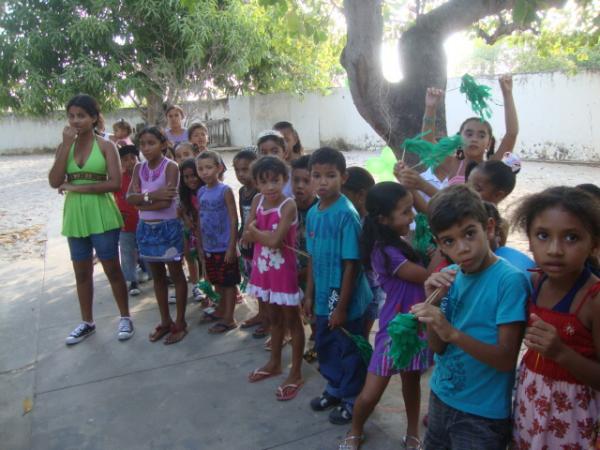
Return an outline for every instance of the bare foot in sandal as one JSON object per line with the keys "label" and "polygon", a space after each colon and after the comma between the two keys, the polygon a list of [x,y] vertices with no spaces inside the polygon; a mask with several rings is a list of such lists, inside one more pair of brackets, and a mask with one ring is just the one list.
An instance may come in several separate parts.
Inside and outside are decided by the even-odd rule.
{"label": "bare foot in sandal", "polygon": [[150,342],[155,342],[161,339],[171,331],[171,326],[172,328],[173,323],[167,325],[159,324],[151,334],[150,332],[149,338]]}
{"label": "bare foot in sandal", "polygon": [[209,328],[208,332],[212,334],[220,334],[225,333],[238,327],[237,323],[234,322],[230,324],[228,324],[221,322],[217,322],[217,323],[210,328]]}
{"label": "bare foot in sandal", "polygon": [[339,445],[338,450],[359,450],[364,439],[364,435],[357,436],[353,435],[347,435],[343,441]]}
{"label": "bare foot in sandal", "polygon": [[184,338],[187,333],[187,324],[184,323],[179,325],[173,324],[171,328],[170,333],[164,340],[163,342],[165,345],[169,345],[174,344],[180,341]]}

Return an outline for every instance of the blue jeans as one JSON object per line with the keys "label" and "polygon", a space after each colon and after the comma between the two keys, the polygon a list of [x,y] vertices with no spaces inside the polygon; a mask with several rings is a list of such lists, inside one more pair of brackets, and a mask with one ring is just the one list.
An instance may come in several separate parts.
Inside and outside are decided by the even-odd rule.
{"label": "blue jeans", "polygon": [[[315,348],[319,363],[319,371],[328,382],[325,391],[332,396],[340,399],[351,408],[356,398],[362,389],[366,378],[367,367],[362,359],[354,342],[340,329],[329,330],[327,316],[316,316]],[[344,327],[349,333],[363,335],[364,321],[362,317],[351,321],[347,321]]]}
{"label": "blue jeans", "polygon": [[118,246],[120,229],[115,229],[96,234],[92,234],[86,237],[67,237],[70,251],[71,260],[75,262],[85,261],[93,258],[93,250],[95,249],[97,257],[101,260],[111,260],[119,257]]}
{"label": "blue jeans", "polygon": [[136,269],[138,257],[136,238],[136,232],[130,232],[120,231],[119,244],[121,267],[126,281],[130,283],[133,282],[137,282],[137,273]]}
{"label": "blue jeans", "polygon": [[511,437],[511,425],[510,418],[502,419],[491,419],[464,412],[451,407],[440,400],[435,394],[431,391],[428,415],[428,426],[424,443],[425,450],[505,450]]}

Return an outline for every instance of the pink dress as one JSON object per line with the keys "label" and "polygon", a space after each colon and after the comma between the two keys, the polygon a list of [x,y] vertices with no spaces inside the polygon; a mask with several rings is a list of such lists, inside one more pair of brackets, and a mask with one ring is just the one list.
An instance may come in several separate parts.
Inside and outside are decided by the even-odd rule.
{"label": "pink dress", "polygon": [[[300,304],[303,294],[298,285],[296,262],[296,256],[293,250],[296,240],[298,221],[297,216],[289,229],[284,239],[284,246],[280,249],[275,249],[264,246],[257,242],[254,246],[251,277],[247,289],[248,293],[266,302],[284,306],[296,306]],[[256,212],[256,220],[257,228],[262,231],[275,230],[281,221],[281,210],[287,201],[292,201],[289,197],[285,198],[278,207],[265,210],[263,206],[264,197],[261,195]]]}

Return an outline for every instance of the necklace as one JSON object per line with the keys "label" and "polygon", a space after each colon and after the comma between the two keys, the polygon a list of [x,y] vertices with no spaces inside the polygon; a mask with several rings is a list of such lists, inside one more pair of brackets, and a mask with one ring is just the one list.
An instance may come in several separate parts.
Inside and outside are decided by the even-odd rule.
{"label": "necklace", "polygon": [[163,157],[161,161],[157,167],[153,169],[150,168],[148,162],[143,165],[141,169],[140,174],[146,182],[150,181],[151,182],[155,181],[161,174],[164,166],[167,160]]}

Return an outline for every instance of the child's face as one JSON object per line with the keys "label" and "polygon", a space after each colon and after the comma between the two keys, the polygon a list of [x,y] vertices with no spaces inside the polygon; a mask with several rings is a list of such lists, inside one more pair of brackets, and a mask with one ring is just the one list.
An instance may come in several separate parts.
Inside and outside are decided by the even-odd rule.
{"label": "child's face", "polygon": [[163,156],[163,150],[166,149],[166,142],[162,142],[153,134],[147,132],[140,136],[139,142],[139,146],[142,153],[146,160],[150,161],[155,160]]}
{"label": "child's face", "polygon": [[283,136],[286,146],[286,151],[290,156],[293,152],[293,147],[296,145],[297,141],[295,133],[290,129],[289,128],[285,128],[285,129],[280,130]]}
{"label": "child's face", "polygon": [[198,148],[202,150],[207,148],[208,142],[208,135],[206,131],[204,129],[200,128],[196,128],[193,132],[190,137],[190,142],[198,146]]}
{"label": "child's face", "polygon": [[216,183],[219,175],[222,169],[220,164],[218,164],[211,158],[197,159],[197,171],[202,181],[208,185],[212,185]]}
{"label": "child's face", "polygon": [[237,180],[244,186],[250,186],[254,185],[250,169],[251,161],[244,159],[239,159],[234,161],[234,169],[236,176]]}
{"label": "child's face", "polygon": [[261,194],[265,197],[265,200],[273,201],[278,199],[282,194],[283,188],[286,182],[286,178],[280,174],[265,173],[255,181],[257,188]]}
{"label": "child's face", "polygon": [[413,199],[412,194],[409,193],[398,200],[396,206],[389,216],[380,218],[381,223],[386,226],[397,232],[399,236],[404,236],[409,233],[410,225],[414,219],[413,204]]}
{"label": "child's face", "polygon": [[281,145],[270,139],[260,144],[259,148],[259,152],[261,156],[265,156],[269,155],[277,157],[283,161],[287,161],[289,155],[286,149],[279,146]]}
{"label": "child's face", "polygon": [[76,129],[79,134],[83,131],[88,131],[93,129],[94,123],[97,119],[97,117],[91,115],[84,109],[78,106],[72,106],[68,109],[67,114],[69,126]]}
{"label": "child's face", "polygon": [[342,174],[334,164],[313,164],[311,168],[311,182],[313,189],[322,201],[328,201],[337,198],[340,194],[342,185],[347,178],[347,174]]}
{"label": "child's face", "polygon": [[175,159],[177,163],[177,164],[181,164],[181,162],[187,159],[189,159],[194,158],[194,154],[191,148],[187,146],[179,146],[175,151]]}
{"label": "child's face", "polygon": [[579,274],[589,256],[598,254],[599,245],[585,228],[580,220],[572,214],[559,207],[544,209],[533,220],[530,227],[529,236],[530,249],[538,266],[551,278],[559,279],[565,277],[569,278],[574,274]]}
{"label": "child's face", "polygon": [[125,139],[129,136],[129,134],[126,128],[121,127],[117,127],[114,131],[114,136],[116,140],[120,140]]}
{"label": "child's face", "polygon": [[441,251],[449,257],[455,263],[460,265],[462,270],[467,273],[474,273],[483,269],[488,260],[488,257],[491,253],[489,245],[489,241],[494,238],[495,232],[495,225],[493,219],[489,219],[485,227],[475,219],[467,217],[448,229],[441,232],[436,236],[436,240]]}
{"label": "child's face", "polygon": [[469,120],[463,127],[461,134],[465,144],[463,148],[466,158],[475,161],[482,162],[486,151],[489,147],[491,142],[491,135],[490,135],[486,124],[478,120]]}
{"label": "child's face", "polygon": [[197,173],[192,167],[184,169],[182,174],[183,182],[191,191],[196,191],[200,186],[201,181]]}
{"label": "child's face", "polygon": [[505,192],[497,189],[490,181],[489,177],[481,169],[475,169],[469,174],[468,183],[476,192],[478,192],[483,200],[490,202],[496,205],[507,196]]}
{"label": "child's face", "polygon": [[310,172],[306,169],[292,169],[292,188],[293,194],[298,204],[306,204],[311,203],[315,196],[314,190],[311,184],[311,179]]}
{"label": "child's face", "polygon": [[181,127],[181,125],[183,118],[180,112],[176,109],[172,109],[166,114],[168,124],[170,128],[177,128]]}
{"label": "child's face", "polygon": [[130,173],[132,172],[135,165],[138,161],[138,159],[136,155],[131,153],[129,153],[120,158],[121,162],[122,171],[125,172]]}

